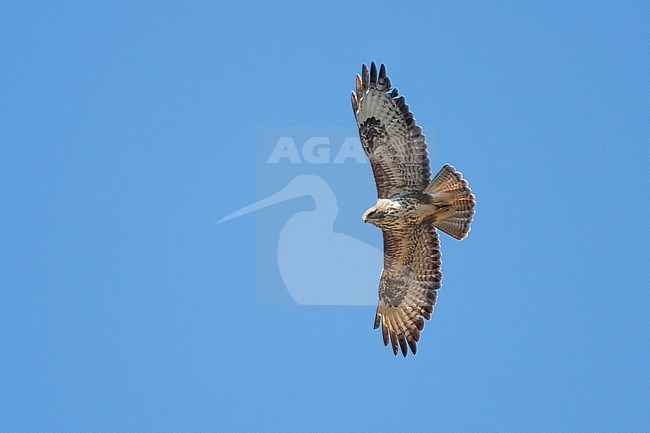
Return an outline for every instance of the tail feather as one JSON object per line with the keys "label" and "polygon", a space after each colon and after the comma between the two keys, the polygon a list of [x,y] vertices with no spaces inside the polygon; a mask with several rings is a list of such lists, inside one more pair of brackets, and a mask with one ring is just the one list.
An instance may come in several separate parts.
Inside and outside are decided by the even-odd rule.
{"label": "tail feather", "polygon": [[444,232],[457,239],[463,239],[468,235],[473,217],[475,204],[475,198],[471,191],[466,180],[464,180],[461,173],[455,170],[453,166],[446,164],[433,179],[425,191],[430,195],[434,203],[442,205],[444,210],[436,214],[435,226]]}

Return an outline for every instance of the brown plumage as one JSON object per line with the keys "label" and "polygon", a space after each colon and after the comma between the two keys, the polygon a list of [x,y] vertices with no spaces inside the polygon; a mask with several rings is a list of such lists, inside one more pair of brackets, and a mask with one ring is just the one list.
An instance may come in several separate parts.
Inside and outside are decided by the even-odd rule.
{"label": "brown plumage", "polygon": [[474,212],[475,200],[467,183],[451,165],[445,165],[431,181],[430,163],[425,138],[403,98],[392,88],[383,63],[378,72],[374,61],[369,69],[363,64],[362,74],[356,76],[356,92],[352,92],[351,99],[362,145],[370,161],[376,183],[378,199],[377,204],[366,211],[363,220],[381,228],[384,240],[384,265],[379,282],[379,300],[374,325],[375,329],[381,326],[384,345],[390,344],[395,355],[400,351],[405,357],[409,349],[415,355],[425,319],[430,319],[442,279],[439,243],[436,228],[460,240],[467,236]]}

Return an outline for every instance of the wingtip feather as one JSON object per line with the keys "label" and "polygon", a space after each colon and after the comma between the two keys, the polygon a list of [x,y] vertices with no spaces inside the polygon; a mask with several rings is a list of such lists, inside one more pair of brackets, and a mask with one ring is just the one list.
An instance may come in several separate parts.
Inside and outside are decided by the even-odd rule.
{"label": "wingtip feather", "polygon": [[413,355],[416,355],[417,351],[417,343],[415,339],[411,338],[409,338],[408,341],[409,348],[410,348]]}
{"label": "wingtip feather", "polygon": [[396,333],[393,331],[390,332],[390,337],[393,353],[396,356],[398,353],[398,341]]}
{"label": "wingtip feather", "polygon": [[406,358],[408,351],[407,343],[406,338],[404,335],[405,334],[400,334],[399,337],[399,343],[401,352],[404,358]]}
{"label": "wingtip feather", "polygon": [[382,337],[384,345],[384,346],[388,346],[389,340],[389,333],[388,328],[385,322],[386,321],[382,319]]}
{"label": "wingtip feather", "polygon": [[364,91],[368,89],[369,81],[370,81],[369,76],[369,72],[367,66],[363,63],[362,70],[362,90]]}

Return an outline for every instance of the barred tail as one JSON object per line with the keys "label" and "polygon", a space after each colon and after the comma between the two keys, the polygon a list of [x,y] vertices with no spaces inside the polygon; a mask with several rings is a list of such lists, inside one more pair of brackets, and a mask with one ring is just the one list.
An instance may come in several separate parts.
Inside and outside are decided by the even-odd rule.
{"label": "barred tail", "polygon": [[453,166],[446,164],[433,179],[430,184],[424,191],[432,196],[434,204],[442,204],[443,210],[436,214],[435,226],[444,232],[455,238],[460,240],[465,238],[470,230],[470,226],[474,214],[475,198],[471,191],[466,180],[463,179],[461,173],[455,170]]}

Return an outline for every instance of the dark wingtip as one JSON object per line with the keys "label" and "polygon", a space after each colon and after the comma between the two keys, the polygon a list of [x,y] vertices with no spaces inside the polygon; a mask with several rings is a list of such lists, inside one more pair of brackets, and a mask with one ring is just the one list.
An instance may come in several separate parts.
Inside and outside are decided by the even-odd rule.
{"label": "dark wingtip", "polygon": [[408,340],[408,344],[410,348],[413,355],[416,355],[417,349],[417,345],[415,340],[410,338]]}
{"label": "dark wingtip", "polygon": [[391,88],[391,84],[390,80],[387,76],[386,72],[386,68],[384,64],[382,63],[379,70],[378,82],[378,88],[381,90],[387,91]]}
{"label": "dark wingtip", "polygon": [[414,327],[411,331],[411,335],[410,337],[413,342],[416,343],[420,340],[420,331],[417,327],[417,324],[415,329]]}
{"label": "dark wingtip", "polygon": [[394,331],[393,333],[391,330],[390,335],[390,339],[392,347],[393,352],[395,356],[398,354],[398,341],[397,336]]}
{"label": "dark wingtip", "polygon": [[376,84],[377,82],[377,68],[375,62],[373,62],[375,61],[371,62],[370,73],[370,83],[372,84]]}
{"label": "dark wingtip", "polygon": [[407,356],[408,350],[406,339],[404,336],[405,335],[400,335],[399,338],[399,343],[402,354],[404,358]]}
{"label": "dark wingtip", "polygon": [[362,66],[362,88],[364,91],[368,89],[370,80],[369,77],[369,72],[367,67],[364,63]]}

